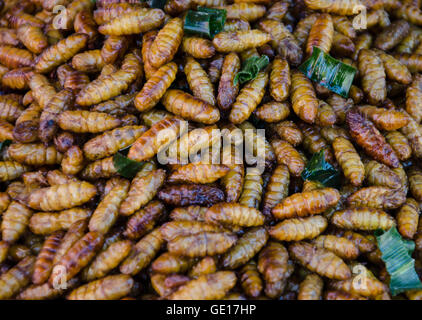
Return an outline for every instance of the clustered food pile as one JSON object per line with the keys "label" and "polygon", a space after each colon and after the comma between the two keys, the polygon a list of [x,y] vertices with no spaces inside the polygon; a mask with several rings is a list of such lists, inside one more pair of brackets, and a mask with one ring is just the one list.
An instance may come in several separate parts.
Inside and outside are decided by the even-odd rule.
{"label": "clustered food pile", "polygon": [[[422,272],[422,220],[418,224],[422,194],[422,75],[422,0],[168,0],[161,9],[156,1],[120,0],[4,0],[0,17],[0,145],[0,191],[0,299],[254,299],[311,300],[422,299],[420,280],[402,288],[407,279],[393,280],[395,260],[389,261],[380,244],[380,236],[396,229],[396,238],[405,248],[414,275]],[[323,83],[311,80],[299,67],[314,54],[315,48],[357,70],[347,95],[336,94]],[[262,142],[266,164],[263,170],[235,154],[236,144],[220,147],[224,137],[241,135],[237,142]],[[188,32],[189,12],[201,10],[204,17],[216,17],[213,12],[225,12],[226,20],[216,34]],[[189,145],[178,151],[175,161],[164,165],[156,156],[166,146]],[[211,158],[183,163],[177,162],[180,156],[191,156],[204,149]],[[310,166],[324,164],[319,174],[337,173],[337,179],[321,179]],[[365,28],[355,29],[356,16],[366,7]],[[249,144],[249,153],[257,157],[259,144]],[[189,121],[186,131],[181,130],[184,121]],[[242,72],[248,64],[254,72]],[[259,135],[258,129],[265,129],[265,136]],[[220,160],[230,155],[230,162]]]}

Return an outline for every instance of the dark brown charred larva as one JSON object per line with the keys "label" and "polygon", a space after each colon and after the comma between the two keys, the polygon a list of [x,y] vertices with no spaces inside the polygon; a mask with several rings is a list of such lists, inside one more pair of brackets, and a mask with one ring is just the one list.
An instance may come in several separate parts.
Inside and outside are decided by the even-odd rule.
{"label": "dark brown charred larva", "polygon": [[387,143],[385,139],[372,123],[359,113],[357,109],[348,111],[346,121],[350,131],[351,136],[356,142],[359,145],[364,149],[366,153],[376,160],[381,162],[391,167],[396,168],[399,166],[399,160],[389,144]]}
{"label": "dark brown charred larva", "polygon": [[183,184],[179,185],[174,185],[165,187],[158,192],[158,198],[168,205],[179,206],[199,205],[204,206],[210,206],[216,203],[224,201],[225,196],[223,191],[216,187],[209,186],[205,185],[191,184]]}
{"label": "dark brown charred larva", "polygon": [[141,238],[145,234],[153,229],[157,221],[162,215],[165,211],[165,207],[161,202],[157,201],[152,201],[144,208],[134,213],[128,221],[126,227],[124,234],[128,238],[133,240]]}

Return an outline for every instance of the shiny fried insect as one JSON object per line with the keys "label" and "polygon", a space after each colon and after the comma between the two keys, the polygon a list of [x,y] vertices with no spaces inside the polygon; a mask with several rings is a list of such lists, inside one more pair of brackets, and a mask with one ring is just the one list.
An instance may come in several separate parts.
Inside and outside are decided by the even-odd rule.
{"label": "shiny fried insect", "polygon": [[255,298],[259,296],[262,290],[263,286],[262,281],[259,275],[255,262],[251,261],[244,266],[241,270],[241,277],[240,279],[242,287],[245,293],[250,297]]}
{"label": "shiny fried insect", "polygon": [[269,231],[270,236],[278,240],[283,241],[299,241],[305,239],[311,239],[316,237],[323,232],[326,228],[328,224],[327,220],[323,217],[317,215],[306,218],[299,218],[287,219],[283,221],[272,227]]}
{"label": "shiny fried insect", "polygon": [[362,6],[361,0],[349,0],[345,1],[339,0],[305,0],[305,3],[308,8],[314,10],[319,10],[325,12],[334,13],[340,15],[353,15],[357,13],[355,11],[357,7]]}
{"label": "shiny fried insect", "polygon": [[8,299],[12,297],[29,284],[31,280],[31,275],[34,269],[35,258],[32,255],[20,261],[20,262],[15,266],[0,276],[0,299]]}
{"label": "shiny fried insect", "polygon": [[227,19],[242,19],[248,21],[254,21],[264,16],[265,12],[265,6],[252,3],[233,3],[235,4],[219,7],[221,9],[225,9],[227,12]]}
{"label": "shiny fried insect", "polygon": [[374,51],[366,49],[362,49],[359,54],[359,72],[362,79],[362,87],[365,93],[368,97],[368,99],[371,104],[378,105],[386,99],[386,77],[384,68],[381,60]]}
{"label": "shiny fried insect", "polygon": [[193,57],[197,59],[207,59],[212,57],[215,53],[215,49],[211,41],[209,40],[197,37],[184,37],[182,42],[182,46],[183,50],[184,51]]}
{"label": "shiny fried insect", "polygon": [[364,207],[360,208],[351,208],[335,212],[330,221],[335,225],[341,228],[353,230],[373,230],[380,229],[387,230],[395,225],[394,219],[389,215],[383,211],[377,209],[371,208],[367,208]]}
{"label": "shiny fried insect", "polygon": [[304,121],[310,123],[314,122],[317,114],[318,108],[318,101],[313,87],[311,82],[306,78],[304,74],[298,71],[293,71],[292,76],[291,95],[293,111]]}
{"label": "shiny fried insect", "polygon": [[334,32],[334,28],[332,19],[329,14],[321,14],[316,20],[311,29],[307,40],[306,49],[306,53],[311,56],[314,46],[319,48],[326,53],[330,52],[333,40]]}
{"label": "shiny fried insect", "polygon": [[255,48],[263,45],[271,40],[271,36],[265,32],[259,30],[253,29],[255,30],[250,30],[227,32],[221,32],[216,35],[213,40],[213,44],[218,52],[225,53],[236,52],[236,53],[244,51],[248,49]]}
{"label": "shiny fried insect", "polygon": [[34,212],[29,208],[16,201],[12,201],[5,212],[2,215],[2,220],[0,229],[2,233],[2,240],[9,243],[13,243],[17,241],[21,236],[23,234],[29,223],[29,219]]}
{"label": "shiny fried insect", "polygon": [[15,69],[15,68],[31,66],[33,61],[33,54],[26,50],[17,48],[7,45],[0,45],[0,63],[5,66],[11,69]]}
{"label": "shiny fried insect", "polygon": [[240,60],[238,55],[234,52],[228,54],[224,59],[223,64],[221,70],[221,77],[219,82],[217,100],[218,106],[223,110],[227,110],[233,104],[238,93],[239,88],[239,84],[234,84],[234,78],[236,74],[240,68]]}
{"label": "shiny fried insect", "polygon": [[26,24],[19,27],[17,31],[17,35],[19,39],[25,46],[30,51],[36,54],[40,54],[44,49],[48,47],[48,41],[41,28],[36,26],[28,25],[30,24]]}
{"label": "shiny fried insect", "polygon": [[283,101],[288,98],[291,84],[290,74],[290,70],[289,65],[287,61],[278,57],[273,60],[270,76],[270,92],[272,97],[277,101]]}
{"label": "shiny fried insect", "polygon": [[310,274],[306,276],[306,277],[301,283],[299,289],[298,296],[298,300],[321,300],[323,286],[324,284],[322,279],[316,274]]}
{"label": "shiny fried insect", "polygon": [[273,148],[277,158],[277,163],[286,165],[289,169],[290,173],[294,176],[299,176],[305,167],[305,163],[303,159],[299,153],[292,145],[285,141],[276,139],[278,140],[272,140],[271,144]]}
{"label": "shiny fried insect", "polygon": [[266,191],[264,195],[262,211],[267,217],[271,217],[271,210],[282,200],[287,197],[288,193],[288,189],[290,181],[290,174],[287,166],[283,165],[278,165],[274,170],[267,185]]}
{"label": "shiny fried insect", "polygon": [[413,238],[417,231],[418,226],[419,214],[420,209],[418,203],[412,198],[408,198],[398,212],[396,217],[399,231],[402,236],[411,239]]}

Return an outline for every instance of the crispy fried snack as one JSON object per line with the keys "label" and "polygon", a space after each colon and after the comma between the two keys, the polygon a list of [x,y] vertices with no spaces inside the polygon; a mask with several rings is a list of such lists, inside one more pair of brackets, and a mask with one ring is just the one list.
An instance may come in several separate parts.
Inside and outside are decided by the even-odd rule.
{"label": "crispy fried snack", "polygon": [[[137,95],[135,99],[135,106],[138,110],[142,112],[147,111],[154,107],[159,101],[175,79],[177,71],[177,65],[173,62],[167,64],[160,67],[154,74],[149,77],[149,79],[142,89]],[[144,70],[146,68],[144,64]],[[145,73],[147,73],[146,69]]]}
{"label": "crispy fried snack", "polygon": [[[164,19],[164,14],[162,10],[157,9],[137,8],[130,9],[132,10],[122,12],[115,17],[107,21],[103,24],[99,26],[98,30],[101,34],[117,36],[144,33],[158,27],[163,23]],[[98,14],[96,20],[98,24]],[[95,19],[95,12],[94,17]]]}
{"label": "crispy fried snack", "polygon": [[65,111],[60,113],[58,117],[58,124],[61,129],[68,131],[79,133],[97,133],[106,131],[117,127],[121,125],[121,120],[114,117],[105,113],[87,111],[83,110],[77,110],[75,111]]}
{"label": "crispy fried snack", "polygon": [[343,260],[327,249],[317,247],[313,245],[303,242],[297,242],[289,245],[289,251],[290,255],[306,268],[322,276],[332,279],[341,280],[345,280],[351,277],[351,272],[348,266],[344,262]]}
{"label": "crispy fried snack", "polygon": [[225,176],[230,170],[230,168],[224,165],[218,164],[214,164],[190,163],[177,168],[168,178],[168,182],[188,182],[205,184],[214,182],[219,179]]}
{"label": "crispy fried snack", "polygon": [[422,119],[422,106],[421,102],[422,96],[422,77],[419,75],[415,75],[412,83],[406,90],[406,110],[419,124]]}
{"label": "crispy fried snack", "polygon": [[84,48],[87,42],[88,38],[87,34],[80,34],[76,33],[60,41],[56,44],[50,47],[44,51],[39,57],[34,67],[36,72],[42,73],[46,73],[51,71],[56,67],[62,64],[71,58],[77,53]]}
{"label": "crispy fried snack", "polygon": [[33,209],[45,211],[54,211],[72,208],[80,205],[90,200],[97,192],[96,187],[88,182],[83,181],[81,182],[72,182],[61,185],[56,185],[49,187],[36,190],[30,196],[28,200],[28,205]]}
{"label": "crispy fried snack", "polygon": [[326,53],[330,52],[333,43],[334,31],[333,19],[332,21],[331,15],[327,14],[321,14],[316,20],[312,26],[310,30],[306,45],[306,53],[311,56],[314,46],[319,48]]}
{"label": "crispy fried snack", "polygon": [[0,45],[0,63],[5,66],[11,69],[15,69],[15,68],[31,66],[33,62],[33,54],[27,50],[15,48],[15,47],[7,45]]}
{"label": "crispy fried snack", "polygon": [[214,273],[206,275],[203,275],[195,279],[188,282],[184,285],[179,288],[167,298],[171,300],[208,300],[219,299],[223,298],[230,289],[234,287],[237,281],[235,273],[231,271],[219,271]]}
{"label": "crispy fried snack", "polygon": [[355,140],[357,144],[361,146],[365,151],[369,155],[374,159],[383,163],[391,167],[396,168],[399,166],[399,160],[389,144],[385,140],[385,139],[372,123],[363,116],[355,109],[348,111],[346,119],[350,132],[351,137]]}
{"label": "crispy fried snack", "polygon": [[40,54],[44,49],[48,47],[48,42],[47,38],[42,31],[43,30],[39,27],[26,24],[19,27],[17,31],[17,35],[20,41],[24,44],[27,49],[35,54]]}
{"label": "crispy fried snack", "polygon": [[12,268],[0,276],[0,299],[7,299],[11,298],[30,283],[32,274],[34,267],[35,259],[32,255],[22,260],[16,265]]}
{"label": "crispy fried snack", "polygon": [[41,109],[39,105],[35,103],[33,103],[26,109],[22,112],[17,120],[16,120],[14,129],[13,130],[13,136],[16,141],[24,143],[28,143],[36,141],[38,137],[37,133],[38,131],[39,123],[40,119]]}
{"label": "crispy fried snack", "polygon": [[182,43],[182,47],[183,51],[195,58],[198,59],[207,59],[212,57],[215,53],[215,49],[211,41],[209,40],[197,37],[184,37]]}
{"label": "crispy fried snack", "polygon": [[401,185],[401,181],[399,176],[391,169],[387,166],[376,161],[372,160],[365,163],[365,177],[368,183],[368,184],[378,186],[389,187],[393,189],[398,189]]}
{"label": "crispy fried snack", "polygon": [[366,207],[375,208],[383,210],[397,209],[399,207],[405,202],[406,196],[402,191],[379,186],[372,186],[370,187],[362,188],[357,191],[348,197],[348,203],[350,206],[361,207]]}
{"label": "crispy fried snack", "polygon": [[254,298],[258,297],[260,295],[263,288],[263,284],[261,279],[255,262],[251,261],[245,265],[241,270],[241,275],[240,279],[241,285],[243,289],[247,296]]}
{"label": "crispy fried snack", "polygon": [[65,289],[60,288],[56,289],[51,287],[49,283],[45,283],[41,285],[32,285],[28,287],[19,293],[16,297],[16,299],[21,300],[49,300],[54,299],[59,297],[66,292],[66,289],[71,289],[75,287],[80,279],[74,278],[67,283],[67,288]]}
{"label": "crispy fried snack", "polygon": [[[67,281],[71,279],[83,269],[95,256],[102,246],[104,241],[104,237],[100,233],[96,232],[88,232],[81,238],[74,243],[64,255],[63,255],[55,266],[55,268],[64,268],[64,277]],[[56,274],[54,268],[49,280],[49,284],[52,285],[57,281],[56,277],[60,275]]]}
{"label": "crispy fried snack", "polygon": [[20,163],[16,161],[0,161],[0,181],[4,181],[2,182],[13,180],[20,177],[23,174],[28,171],[30,171],[29,167]]}
{"label": "crispy fried snack", "polygon": [[104,42],[104,44],[101,50],[100,54],[103,61],[108,64],[113,63],[120,57],[123,55],[128,48],[130,42],[127,36],[109,36]]}
{"label": "crispy fried snack", "polygon": [[89,224],[89,231],[96,231],[103,234],[107,233],[117,220],[120,206],[126,198],[128,194],[129,185],[129,181],[123,180],[109,191],[98,205],[91,218]]}
{"label": "crispy fried snack", "polygon": [[406,36],[409,33],[410,27],[408,22],[404,20],[397,20],[383,30],[377,37],[374,43],[375,47],[376,47],[384,51],[389,51],[402,41]]}
{"label": "crispy fried snack", "polygon": [[288,189],[290,181],[290,175],[287,166],[283,165],[278,165],[272,173],[265,192],[263,201],[262,210],[263,214],[267,217],[271,217],[271,210],[282,200],[287,197],[288,193]]}
{"label": "crispy fried snack", "polygon": [[190,269],[189,273],[188,273],[190,277],[196,278],[200,276],[205,275],[211,274],[217,271],[216,259],[213,257],[204,257]]}
{"label": "crispy fried snack", "polygon": [[365,175],[365,168],[361,160],[359,155],[355,149],[350,141],[342,137],[338,137],[334,139],[332,144],[336,158],[343,170],[345,177],[355,186],[361,185],[364,179]]}
{"label": "crispy fried snack", "polygon": [[217,204],[208,209],[205,215],[205,221],[216,224],[221,224],[224,226],[240,226],[245,227],[258,226],[264,224],[264,217],[261,212],[253,208],[247,207],[240,204],[230,203],[220,203],[222,204]]}
{"label": "crispy fried snack", "polygon": [[153,229],[158,219],[162,216],[165,211],[165,207],[161,202],[157,201],[151,201],[145,208],[138,211],[128,220],[124,234],[128,239],[136,240],[140,238],[148,232]]}
{"label": "crispy fried snack", "polygon": [[179,47],[182,41],[183,33],[183,23],[182,19],[178,18],[173,18],[160,30],[153,42],[149,51],[148,57],[149,61],[153,67],[158,68],[166,63],[170,62],[173,58]]}
{"label": "crispy fried snack", "polygon": [[303,134],[299,127],[292,121],[286,120],[287,121],[282,121],[273,125],[270,126],[271,129],[277,133],[279,137],[294,146],[296,146],[302,143],[303,139]]}
{"label": "crispy fried snack", "polygon": [[216,35],[213,40],[213,44],[217,51],[222,53],[239,52],[245,51],[245,50],[258,47],[263,45],[271,40],[271,37],[268,33],[257,30],[247,30],[228,32],[223,31]]}
{"label": "crispy fried snack", "polygon": [[56,94],[55,88],[51,85],[49,81],[45,76],[35,73],[31,78],[29,82],[29,86],[33,94],[35,101],[37,101],[41,108],[44,109]]}
{"label": "crispy fried snack", "polygon": [[325,188],[323,189],[315,190],[292,195],[284,199],[272,209],[272,213],[275,218],[280,219],[303,217],[310,215],[318,214],[323,212],[329,208],[336,205],[340,199],[340,194],[335,188]]}
{"label": "crispy fried snack", "polygon": [[102,71],[105,66],[105,62],[101,55],[101,51],[97,49],[93,50],[88,50],[78,54],[74,55],[72,59],[72,67],[77,70],[83,72],[90,73],[94,73]]}
{"label": "crispy fried snack", "polygon": [[266,10],[265,6],[252,3],[233,3],[235,4],[218,7],[220,9],[225,9],[227,12],[227,19],[242,19],[246,21],[251,22],[256,20],[264,16]]}
{"label": "crispy fried snack", "polygon": [[372,121],[378,129],[382,130],[391,131],[399,129],[407,125],[409,121],[407,116],[400,111],[392,110],[384,108],[380,108],[373,106],[369,105],[359,106],[359,112]]}
{"label": "crispy fried snack", "polygon": [[119,299],[129,294],[134,284],[134,280],[130,276],[126,275],[119,274],[117,275],[113,275],[97,280],[91,282],[73,290],[67,297],[68,300],[114,300]]}
{"label": "crispy fried snack", "polygon": [[289,257],[288,252],[285,247],[281,244],[274,241],[270,241],[261,251],[258,258],[258,270],[262,275],[267,284],[269,283],[281,281],[289,277],[291,267],[288,261]]}
{"label": "crispy fried snack", "polygon": [[344,259],[356,259],[359,254],[359,250],[355,243],[347,239],[348,238],[339,237],[332,235],[321,235],[316,238],[312,241],[314,245],[320,248],[324,248],[331,251],[341,258]]}
{"label": "crispy fried snack", "polygon": [[373,50],[364,49],[360,50],[360,51],[358,59],[359,63],[359,71],[361,78],[362,84],[362,88],[367,96],[370,103],[376,105],[382,103],[386,98],[386,79],[385,70],[383,66],[382,61]]}
{"label": "crispy fried snack", "polygon": [[221,77],[219,82],[217,100],[218,105],[220,109],[225,110],[229,109],[234,102],[238,93],[239,89],[239,84],[234,84],[234,78],[240,68],[240,61],[239,56],[233,52],[225,56],[221,71]]}
{"label": "crispy fried snack", "polygon": [[308,80],[304,74],[296,70],[292,72],[292,81],[291,92],[292,106],[294,111],[299,117],[302,120],[309,123],[313,123],[316,117],[318,109],[318,102],[312,83]]}
{"label": "crispy fried snack", "polygon": [[400,209],[396,217],[399,231],[402,236],[411,239],[415,236],[418,227],[419,213],[420,209],[419,208],[419,204],[412,198],[407,198],[406,201]]}
{"label": "crispy fried snack", "polygon": [[304,2],[309,9],[316,10],[324,12],[333,13],[340,15],[352,15],[356,14],[356,8],[362,7],[362,3],[361,0],[305,0]]}
{"label": "crispy fried snack", "polygon": [[92,12],[89,10],[84,10],[78,12],[75,17],[74,26],[75,32],[79,33],[86,34],[88,35],[89,43],[93,43],[97,40],[98,36],[97,26],[93,18]]}
{"label": "crispy fried snack", "polygon": [[120,206],[119,213],[122,215],[131,215],[149,202],[156,194],[164,182],[165,177],[166,173],[163,169],[159,169],[151,172],[147,172],[139,171],[133,180],[127,195],[123,201]]}
{"label": "crispy fried snack", "polygon": [[146,130],[145,126],[140,125],[138,126],[129,126],[113,129],[115,130],[108,131],[100,135],[98,135],[85,143],[83,147],[84,154],[87,159],[91,160],[95,160],[103,158],[114,154],[120,150],[125,148],[133,144]]}
{"label": "crispy fried snack", "polygon": [[249,229],[243,234],[232,248],[223,255],[221,264],[225,268],[229,268],[234,269],[245,264],[257,253],[263,248],[266,243],[268,239],[268,234],[267,230],[263,227],[254,227]]}
{"label": "crispy fried snack", "polygon": [[290,72],[290,68],[288,63],[286,60],[279,57],[276,57],[273,61],[270,76],[270,92],[272,97],[277,101],[282,102],[288,98],[291,84]]}
{"label": "crispy fried snack", "polygon": [[25,90],[29,89],[29,81],[33,75],[34,73],[32,67],[21,67],[23,68],[19,68],[8,71],[4,74],[1,80],[2,84],[12,89],[16,89],[20,90],[25,89]]}
{"label": "crispy fried snack", "polygon": [[278,240],[283,241],[299,241],[305,239],[311,239],[316,237],[323,232],[326,228],[328,224],[327,220],[323,217],[318,215],[305,218],[299,218],[287,219],[270,228],[269,232],[270,236]]}
{"label": "crispy fried snack", "polygon": [[290,106],[289,104],[285,102],[284,103],[272,101],[270,102],[265,104],[256,109],[255,113],[256,117],[266,122],[278,122],[284,120],[289,116],[290,112]]}
{"label": "crispy fried snack", "polygon": [[86,219],[90,217],[92,213],[91,209],[80,208],[74,208],[65,210],[58,212],[44,212],[36,213],[32,215],[29,221],[29,227],[32,232],[36,234],[45,235],[61,230],[66,230],[71,228],[72,224],[80,220]]}
{"label": "crispy fried snack", "polygon": [[216,100],[214,96],[214,89],[212,84],[206,72],[196,60],[190,57],[186,57],[186,63],[184,69],[189,86],[193,93],[195,97],[208,103],[212,105],[216,105]]}
{"label": "crispy fried snack", "polygon": [[277,161],[279,164],[283,164],[287,166],[289,170],[292,175],[298,177],[301,173],[305,167],[305,164],[303,159],[296,149],[292,145],[285,141],[276,139],[271,142],[271,144],[277,157]]}
{"label": "crispy fried snack", "polygon": [[81,275],[84,280],[89,281],[101,278],[107,275],[112,270],[118,266],[129,254],[132,248],[132,244],[130,240],[119,240],[109,245],[106,249],[99,253],[89,266],[88,266],[83,270]]}
{"label": "crispy fried snack", "polygon": [[411,193],[414,198],[418,201],[422,201],[422,171],[418,168],[414,166],[407,171],[407,172],[410,188]]}
{"label": "crispy fried snack", "polygon": [[206,124],[213,124],[217,122],[220,118],[219,110],[212,105],[206,102],[183,91],[176,89],[171,89],[166,92],[163,97],[161,101],[164,106],[168,111],[173,113],[186,119]]}
{"label": "crispy fried snack", "polygon": [[0,227],[2,234],[2,240],[10,243],[14,243],[19,239],[26,229],[29,223],[29,220],[34,211],[16,201],[12,201],[5,212],[3,212],[2,217],[1,227]]}
{"label": "crispy fried snack", "polygon": [[165,252],[156,259],[154,261],[151,265],[151,269],[155,272],[166,274],[177,273],[183,273],[187,271],[193,264],[194,260],[189,258],[167,252]]}
{"label": "crispy fried snack", "polygon": [[32,275],[32,282],[37,285],[43,284],[47,281],[50,276],[51,272],[53,268],[53,263],[54,257],[62,239],[64,235],[64,231],[56,231],[47,238],[46,239],[40,252],[36,259],[34,267],[34,271]]}
{"label": "crispy fried snack", "polygon": [[253,168],[247,168],[246,173],[244,179],[243,189],[239,199],[239,204],[248,207],[255,208],[259,208],[260,203],[262,198],[263,186],[263,182],[260,169],[251,167]]}
{"label": "crispy fried snack", "polygon": [[383,63],[387,78],[407,85],[412,81],[412,76],[410,72],[405,65],[404,65],[398,60],[392,56],[380,50],[374,50],[374,51],[382,61]]}
{"label": "crispy fried snack", "polygon": [[380,229],[387,230],[395,225],[395,219],[383,211],[377,209],[371,208],[359,207],[357,208],[351,208],[335,212],[331,219],[331,223],[338,227],[345,229],[356,230],[373,230]]}
{"label": "crispy fried snack", "polygon": [[297,299],[300,300],[321,300],[322,296],[323,287],[324,283],[321,277],[320,277],[316,274],[310,274],[305,277],[305,278],[301,283],[300,285]]}

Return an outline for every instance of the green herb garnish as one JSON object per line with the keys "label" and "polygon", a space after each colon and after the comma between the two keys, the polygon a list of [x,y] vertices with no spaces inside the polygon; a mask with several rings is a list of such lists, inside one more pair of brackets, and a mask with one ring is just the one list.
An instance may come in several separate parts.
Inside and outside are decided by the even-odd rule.
{"label": "green herb garnish", "polygon": [[198,7],[197,11],[189,10],[186,15],[184,25],[184,30],[187,34],[196,35],[213,39],[216,34],[222,31],[226,20],[227,11],[223,9],[216,9],[212,8]]}
{"label": "green herb garnish", "polygon": [[255,56],[250,58],[246,60],[243,66],[242,70],[237,73],[234,79],[234,83],[235,85],[240,82],[242,84],[256,78],[260,70],[264,68],[269,64],[269,60],[268,56],[264,55],[260,56],[262,57],[257,57]]}
{"label": "green herb garnish", "polygon": [[144,163],[142,162],[138,162],[130,159],[120,153],[116,153],[113,157],[113,163],[118,173],[122,176],[129,179],[133,178],[142,167],[143,167]]}
{"label": "green herb garnish", "polygon": [[379,248],[382,253],[382,260],[385,262],[387,270],[390,276],[390,289],[393,296],[408,290],[417,289],[422,289],[422,284],[415,270],[415,260],[411,257],[415,247],[415,242],[403,239],[395,227],[394,227],[385,232],[378,230],[375,233],[376,238]]}
{"label": "green herb garnish", "polygon": [[340,174],[330,163],[326,162],[325,157],[325,150],[323,149],[318,152],[313,154],[311,159],[303,171],[301,175],[303,180],[307,180],[318,181],[327,187],[338,187],[340,184]]}
{"label": "green herb garnish", "polygon": [[300,71],[304,73],[307,77],[313,81],[346,98],[347,98],[351,86],[356,73],[356,69],[336,59],[325,53],[319,47],[313,47],[313,52],[310,58],[305,61],[299,68]]}
{"label": "green herb garnish", "polygon": [[12,142],[12,140],[3,140],[5,141],[1,141],[0,144],[0,152],[4,149],[2,148],[9,146]]}

